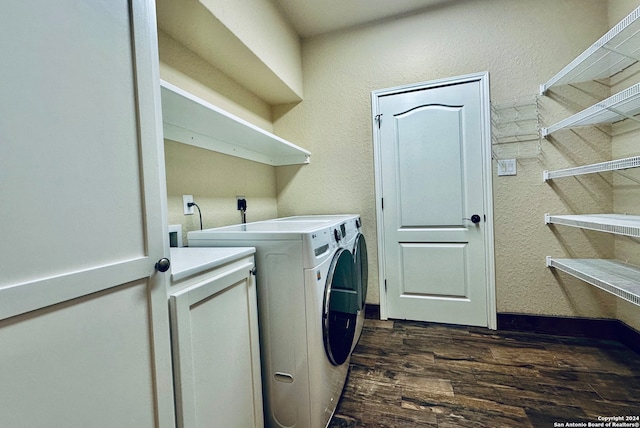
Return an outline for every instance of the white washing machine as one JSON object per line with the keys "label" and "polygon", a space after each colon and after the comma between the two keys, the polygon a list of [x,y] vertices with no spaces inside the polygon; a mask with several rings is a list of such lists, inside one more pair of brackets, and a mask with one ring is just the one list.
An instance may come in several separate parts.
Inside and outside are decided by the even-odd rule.
{"label": "white washing machine", "polygon": [[355,289],[358,296],[358,308],[356,320],[356,327],[352,349],[353,351],[359,340],[363,329],[365,318],[365,312],[368,278],[368,257],[367,253],[366,240],[362,232],[362,225],[360,216],[356,214],[343,214],[339,215],[306,215],[280,218],[272,221],[283,222],[324,221],[334,229],[337,241],[341,247],[346,248],[352,253],[354,262],[355,272]]}
{"label": "white washing machine", "polygon": [[336,236],[342,232],[329,221],[320,219],[306,219],[299,221],[285,221],[271,220],[198,231],[188,232],[189,246],[229,247],[248,246],[256,248],[258,306],[264,394],[265,425],[271,427],[326,427],[334,412],[345,383],[355,331],[357,313],[359,306],[355,283],[355,268],[351,252],[342,246]]}

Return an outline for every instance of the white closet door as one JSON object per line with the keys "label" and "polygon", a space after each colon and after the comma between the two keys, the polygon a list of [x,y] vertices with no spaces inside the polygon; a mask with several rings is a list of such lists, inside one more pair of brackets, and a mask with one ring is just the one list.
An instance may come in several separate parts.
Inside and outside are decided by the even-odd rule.
{"label": "white closet door", "polygon": [[155,264],[167,251],[163,243],[164,182],[155,13],[153,0],[63,1],[8,0],[0,14],[2,70],[0,89],[0,213],[2,224],[0,287],[0,401],[4,410],[0,414],[0,426],[17,427],[55,426],[74,427],[150,427],[174,425],[165,275],[155,272]]}
{"label": "white closet door", "polygon": [[384,275],[385,285],[383,295],[387,317],[394,318],[490,327],[495,312],[489,298],[492,294],[492,217],[488,201],[491,189],[489,139],[485,130],[489,129],[488,75],[480,73],[471,75],[379,91],[374,94],[380,127],[375,130],[378,146],[379,189],[384,198],[384,209],[379,211],[382,228]]}

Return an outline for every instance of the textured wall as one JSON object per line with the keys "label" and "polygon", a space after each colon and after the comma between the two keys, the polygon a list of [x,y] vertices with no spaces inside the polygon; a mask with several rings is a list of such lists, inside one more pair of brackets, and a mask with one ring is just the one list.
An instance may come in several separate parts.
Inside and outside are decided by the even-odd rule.
{"label": "textured wall", "polygon": [[[615,213],[622,213],[640,215],[640,169],[633,169],[613,174],[614,207]],[[640,148],[638,144],[640,137],[640,125],[631,121],[624,121],[613,126],[612,133],[612,159],[619,159],[640,154]],[[640,240],[624,237],[615,237],[615,255],[618,260],[625,261],[640,266]],[[616,0],[609,3],[609,23],[612,27],[634,9],[640,5],[640,0]],[[617,298],[617,310],[616,317],[631,326],[640,330],[640,308]],[[612,78],[612,94],[622,90],[640,81],[640,65],[636,64],[621,74]]]}
{"label": "textured wall", "polygon": [[[186,246],[186,232],[200,228],[198,214],[185,216],[183,212],[182,194],[190,194],[201,209],[204,229],[239,223],[241,219],[236,202],[236,195],[243,195],[248,199],[247,220],[254,221],[277,217],[275,167],[212,152],[165,139],[165,159],[167,182],[169,224],[182,224],[183,240]],[[159,42],[161,78],[196,95],[209,102],[268,131],[272,131],[270,106],[227,76],[164,33],[160,32]]]}
{"label": "textured wall", "polygon": [[[312,151],[312,161],[310,166],[277,168],[278,215],[333,212],[357,212],[362,214],[370,251],[370,283],[368,301],[377,303],[379,299],[376,250],[376,228],[370,94],[371,90],[487,70],[490,74],[492,100],[502,100],[536,94],[540,85],[609,29],[607,3],[599,0],[537,1],[491,0],[454,2],[419,14],[343,32],[308,39],[303,42],[304,101],[296,106],[284,106],[274,110],[274,128],[276,133]],[[592,137],[605,142],[582,144],[586,130],[562,136],[554,143],[543,141],[541,154],[534,158],[518,160],[518,175],[514,177],[494,177],[496,263],[498,311],[505,312],[583,316],[614,316],[616,302],[605,293],[563,275],[555,275],[545,267],[544,256],[611,257],[613,253],[613,239],[593,233],[549,227],[542,224],[545,211],[557,213],[611,211],[613,202],[610,179],[598,177],[563,182],[554,186],[542,182],[542,170],[569,166],[573,162],[594,162],[608,159],[611,153],[608,137],[596,134]],[[559,97],[542,100],[543,119],[551,124],[576,106]],[[578,96],[578,105],[592,96],[588,93]]]}
{"label": "textured wall", "polygon": [[270,132],[273,132],[271,106],[212,65],[201,58],[164,32],[159,30],[160,74],[161,78],[209,102]]}
{"label": "textured wall", "polygon": [[200,228],[197,208],[194,215],[183,215],[182,194],[191,194],[202,211],[203,229],[241,223],[240,213],[237,209],[236,195],[244,195],[247,200],[247,221],[255,221],[277,217],[275,178],[274,167],[166,140],[165,147],[169,224],[182,224],[183,241],[186,245],[186,232]]}
{"label": "textured wall", "polygon": [[[195,218],[182,216],[180,194],[191,193],[204,200],[205,228],[238,222],[234,198],[239,192],[249,197],[249,220],[297,214],[361,213],[370,253],[370,282],[368,302],[378,303],[377,252],[370,94],[372,90],[486,70],[490,73],[492,101],[501,101],[537,94],[539,86],[638,5],[638,0],[546,0],[534,1],[488,0],[480,1],[458,1],[415,15],[305,40],[303,46],[304,101],[296,105],[268,106],[222,73],[161,34],[162,77],[184,87],[242,117],[312,151],[311,165],[274,168],[217,154],[167,141],[167,174],[171,223],[182,222],[189,231],[196,227]],[[577,257],[617,257],[640,263],[636,241],[570,228],[544,226],[543,213],[629,212],[639,214],[637,186],[613,173],[543,183],[541,171],[611,159],[624,153],[637,154],[633,137],[610,138],[615,129],[584,129],[560,132],[542,143],[540,155],[519,157],[517,177],[493,177],[494,185],[497,300],[499,311],[574,316],[617,317],[639,329],[637,308],[561,273],[556,275],[544,266],[545,255]],[[589,84],[555,90],[540,101],[542,123],[547,126],[608,95],[608,87]]]}
{"label": "textured wall", "polygon": [[[614,197],[614,210],[618,213],[640,215],[640,168],[614,173],[613,179]],[[614,126],[613,151],[612,159],[617,159],[640,155],[638,144],[640,137],[640,130],[637,123],[623,123],[618,126]],[[616,259],[640,266],[640,240],[628,237],[620,236],[615,238],[615,251]],[[621,299],[618,299],[616,317],[640,331],[640,308]],[[627,132],[623,132],[627,129],[632,129]]]}
{"label": "textured wall", "polygon": [[[298,36],[279,11],[278,7],[271,0],[198,0],[219,20],[249,49],[295,93],[302,97],[303,79],[301,67],[301,55],[300,40]],[[260,17],[260,19],[250,19],[253,17]]]}

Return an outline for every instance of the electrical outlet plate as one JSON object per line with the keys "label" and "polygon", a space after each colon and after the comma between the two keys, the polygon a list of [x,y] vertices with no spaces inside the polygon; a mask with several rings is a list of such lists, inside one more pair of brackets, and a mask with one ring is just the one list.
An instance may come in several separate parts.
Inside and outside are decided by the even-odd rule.
{"label": "electrical outlet plate", "polygon": [[183,195],[183,209],[184,215],[193,215],[194,213],[194,208],[193,206],[189,207],[187,203],[193,202],[193,195]]}
{"label": "electrical outlet plate", "polygon": [[498,171],[498,176],[516,176],[516,159],[504,159],[497,161]]}

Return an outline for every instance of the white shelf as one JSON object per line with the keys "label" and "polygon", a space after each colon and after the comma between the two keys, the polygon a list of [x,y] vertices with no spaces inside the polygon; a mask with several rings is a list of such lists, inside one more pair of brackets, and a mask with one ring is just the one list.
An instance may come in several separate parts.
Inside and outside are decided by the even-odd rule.
{"label": "white shelf", "polygon": [[588,108],[565,119],[547,128],[541,128],[541,136],[545,137],[550,134],[561,129],[616,122],[628,118],[639,120],[634,117],[640,113],[640,82]]}
{"label": "white shelf", "polygon": [[555,215],[545,214],[545,224],[556,224],[609,233],[634,237],[640,237],[640,216],[617,214],[602,214],[580,215]]}
{"label": "white shelf", "polygon": [[178,142],[270,165],[277,166],[309,163],[310,152],[256,126],[221,109],[167,82],[161,80],[161,90],[164,137]]}
{"label": "white shelf", "polygon": [[640,156],[635,156],[627,158],[609,161],[593,164],[564,169],[553,171],[543,170],[543,181],[572,176],[621,170],[640,167]]}
{"label": "white shelf", "polygon": [[634,304],[640,305],[640,268],[627,264],[611,260],[601,259],[564,259],[547,257],[546,261],[547,267],[555,268],[571,275]]}
{"label": "white shelf", "polygon": [[632,12],[570,63],[547,82],[539,87],[542,95],[552,86],[586,81],[610,77],[632,65],[640,59],[640,19],[640,7]]}

